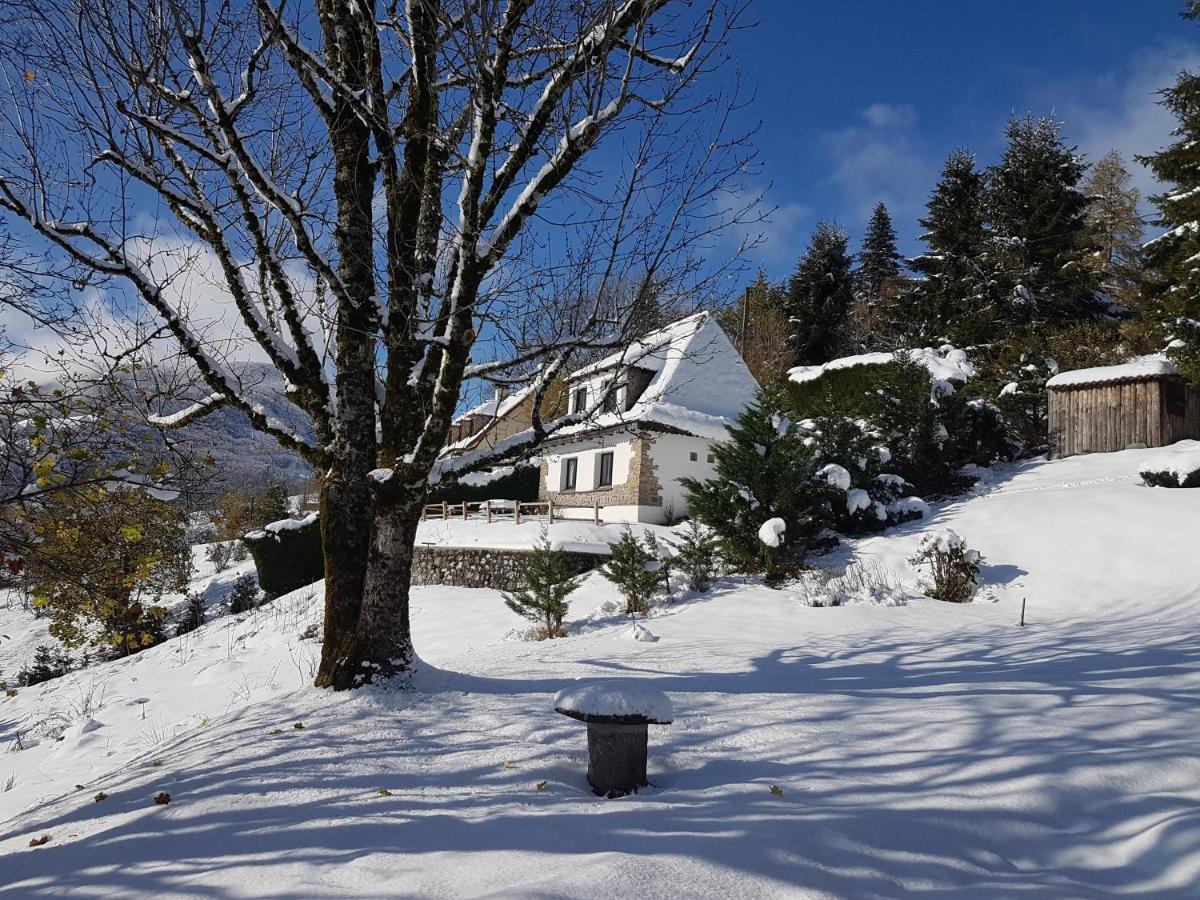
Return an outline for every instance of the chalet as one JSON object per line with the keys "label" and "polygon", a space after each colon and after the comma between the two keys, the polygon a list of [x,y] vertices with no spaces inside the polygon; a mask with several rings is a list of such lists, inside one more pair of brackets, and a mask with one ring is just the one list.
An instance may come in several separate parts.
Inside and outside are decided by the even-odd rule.
{"label": "chalet", "polygon": [[540,500],[553,502],[557,517],[592,518],[597,507],[605,520],[660,523],[687,514],[687,503],[678,479],[688,476],[703,479],[714,475],[712,445],[727,438],[727,428],[754,397],[759,387],[727,336],[708,313],[698,313],[646,335],[622,351],[572,373],[568,379],[569,412],[583,416],[584,420],[560,430],[543,451]]}
{"label": "chalet", "polygon": [[1048,380],[1047,415],[1051,456],[1063,457],[1094,452],[1107,452],[1135,448],[1164,446],[1181,440],[1200,438],[1200,389],[1186,380],[1167,357],[1157,354],[1137,358],[1125,364],[1062,372]]}
{"label": "chalet", "polygon": [[493,397],[458,416],[451,425],[443,455],[448,457],[459,456],[471,451],[489,449],[505,438],[530,428],[532,421],[533,394],[529,387],[509,395],[498,389]]}

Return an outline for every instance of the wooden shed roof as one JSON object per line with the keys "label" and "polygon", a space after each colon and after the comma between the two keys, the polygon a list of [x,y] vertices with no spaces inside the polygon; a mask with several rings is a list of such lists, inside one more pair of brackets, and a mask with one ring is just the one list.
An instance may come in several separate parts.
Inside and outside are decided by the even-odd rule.
{"label": "wooden shed roof", "polygon": [[1175,365],[1164,354],[1152,354],[1135,358],[1123,364],[1082,369],[1058,373],[1047,381],[1047,387],[1052,390],[1062,390],[1091,387],[1122,383],[1158,380],[1180,374]]}

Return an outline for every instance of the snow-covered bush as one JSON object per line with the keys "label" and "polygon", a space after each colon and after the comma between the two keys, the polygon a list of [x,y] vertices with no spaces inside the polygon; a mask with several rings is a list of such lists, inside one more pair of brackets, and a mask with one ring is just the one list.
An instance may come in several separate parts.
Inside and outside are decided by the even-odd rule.
{"label": "snow-covered bush", "polygon": [[691,518],[677,540],[668,542],[673,553],[672,568],[686,576],[690,590],[701,592],[708,591],[712,579],[720,570],[720,556],[718,541],[710,530]]}
{"label": "snow-covered bush", "polygon": [[[746,409],[729,430],[729,440],[713,446],[715,475],[711,480],[679,479],[686,493],[689,513],[713,532],[724,556],[731,564],[746,571],[760,571],[780,560],[800,562],[823,525],[828,489],[814,478],[817,466],[813,449],[794,424],[781,415],[777,402],[765,393]],[[758,538],[762,524],[775,517],[785,520],[787,527],[779,548],[768,547]]]}
{"label": "snow-covered bush", "polygon": [[966,602],[974,593],[983,559],[979,551],[969,548],[964,538],[951,529],[941,529],[924,534],[917,551],[909,561],[915,567],[929,566],[932,580],[925,591],[928,596],[950,602]]}
{"label": "snow-covered bush", "polygon": [[647,614],[653,596],[663,584],[665,579],[665,564],[660,554],[654,537],[649,531],[645,535],[645,541],[639,542],[627,528],[618,541],[610,544],[610,554],[608,560],[601,568],[602,575],[615,585],[626,601],[625,615]]}
{"label": "snow-covered bush", "polygon": [[30,686],[42,683],[65,675],[71,669],[71,661],[69,657],[62,649],[43,644],[39,644],[35,649],[33,659],[17,673],[17,683],[23,686]]}
{"label": "snow-covered bush", "polygon": [[205,558],[212,563],[214,571],[218,573],[223,572],[229,566],[234,554],[234,546],[240,543],[236,541],[219,541],[209,545],[205,553]]}
{"label": "snow-covered bush", "polygon": [[1159,455],[1143,463],[1139,470],[1139,474],[1146,485],[1154,487],[1182,488],[1200,487],[1200,443],[1187,442],[1188,446],[1184,449]]}
{"label": "snow-covered bush", "polygon": [[893,573],[874,561],[857,561],[850,564],[841,575],[833,576],[823,570],[811,570],[803,574],[794,587],[797,599],[804,605],[812,607],[835,607],[847,605],[879,605],[890,606],[903,605],[906,601],[906,596],[898,580]]}
{"label": "snow-covered bush", "polygon": [[206,620],[206,607],[203,597],[198,594],[191,593],[187,595],[187,599],[184,608],[184,612],[176,626],[175,635],[178,636],[192,632],[204,624]]}
{"label": "snow-covered bush", "polygon": [[504,600],[509,609],[534,623],[534,637],[539,640],[567,636],[563,621],[568,609],[567,597],[579,587],[580,581],[565,554],[551,546],[547,530],[543,527],[534,545],[522,574],[523,588],[504,595]]}

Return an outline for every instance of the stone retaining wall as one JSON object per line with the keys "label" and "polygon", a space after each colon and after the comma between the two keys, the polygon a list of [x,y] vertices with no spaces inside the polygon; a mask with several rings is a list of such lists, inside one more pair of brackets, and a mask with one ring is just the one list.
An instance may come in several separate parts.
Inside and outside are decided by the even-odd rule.
{"label": "stone retaining wall", "polygon": [[[522,579],[531,551],[514,549],[474,548],[431,546],[416,546],[412,571],[412,583],[418,585],[445,585],[513,591],[523,587]],[[566,552],[567,561],[574,573],[584,572],[595,568],[603,562],[604,556],[590,553]]]}

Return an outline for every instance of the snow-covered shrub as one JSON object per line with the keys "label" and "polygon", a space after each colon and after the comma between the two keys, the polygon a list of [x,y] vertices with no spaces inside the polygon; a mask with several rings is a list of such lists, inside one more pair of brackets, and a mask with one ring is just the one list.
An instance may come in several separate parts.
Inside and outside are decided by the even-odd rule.
{"label": "snow-covered shrub", "polygon": [[1183,488],[1200,487],[1200,443],[1188,441],[1181,449],[1159,455],[1143,463],[1139,469],[1139,474],[1146,485],[1154,487]]}
{"label": "snow-covered shrub", "polygon": [[951,529],[941,529],[924,534],[917,551],[909,561],[915,567],[928,566],[931,574],[931,582],[925,591],[928,596],[950,602],[966,602],[974,593],[983,559],[979,551],[969,548],[964,538]]}
{"label": "snow-covered shrub", "polygon": [[210,544],[205,553],[205,558],[212,563],[214,571],[219,573],[228,568],[232,559],[235,545],[241,543],[236,541],[227,542],[223,541]]}
{"label": "snow-covered shrub", "polygon": [[892,471],[892,452],[881,441],[881,436],[864,421],[840,417],[827,417],[806,424],[808,434],[806,440],[810,441],[821,465],[816,474],[817,482],[828,489],[826,502],[827,520],[832,527],[843,533],[860,534],[879,530],[891,524],[919,517],[918,507],[898,502],[910,495],[911,487],[904,477]]}
{"label": "snow-covered shrub", "polygon": [[639,542],[628,528],[618,541],[610,544],[610,556],[601,569],[602,575],[615,585],[626,601],[625,615],[647,614],[653,596],[664,583],[666,571],[653,534],[646,532],[644,541]]}
{"label": "snow-covered shrub", "polygon": [[[796,426],[781,414],[776,400],[764,393],[742,413],[729,431],[729,440],[713,446],[715,475],[711,480],[679,479],[685,491],[690,514],[713,532],[728,563],[746,571],[761,571],[783,560],[800,562],[823,525],[827,489],[814,478],[817,467],[814,452]],[[758,538],[762,524],[777,517],[788,523],[780,547],[770,548]]]}
{"label": "snow-covered shrub", "polygon": [[23,686],[30,686],[42,683],[65,675],[71,669],[71,661],[69,657],[62,649],[43,644],[39,644],[35,649],[33,659],[17,673],[17,683]]}
{"label": "snow-covered shrub", "polygon": [[322,579],[324,575],[324,560],[318,514],[312,513],[302,519],[286,519],[270,523],[260,530],[245,534],[244,541],[254,560],[258,576],[258,583],[269,600]]}
{"label": "snow-covered shrub", "polygon": [[178,636],[192,632],[204,624],[206,620],[206,606],[202,596],[193,593],[188,595],[183,614],[176,626],[175,635]]}
{"label": "snow-covered shrub", "polygon": [[260,601],[260,590],[253,575],[245,574],[238,577],[235,581],[229,600],[230,613],[237,614],[245,612],[257,607]]}
{"label": "snow-covered shrub", "polygon": [[712,578],[718,573],[720,566],[719,546],[716,538],[709,529],[693,519],[687,523],[678,540],[668,542],[673,552],[672,567],[687,577],[689,589],[699,592],[708,592]]}
{"label": "snow-covered shrub", "polygon": [[580,586],[580,579],[574,575],[574,569],[562,550],[552,548],[547,530],[543,527],[534,545],[522,574],[523,586],[520,590],[504,594],[504,600],[509,609],[534,623],[536,640],[567,636],[563,621],[568,609],[567,597]]}
{"label": "snow-covered shrub", "polygon": [[903,605],[906,601],[906,596],[896,576],[875,561],[857,561],[850,564],[840,576],[831,576],[823,570],[811,570],[803,574],[794,587],[798,600],[806,606],[815,607],[834,607],[848,605],[879,605],[890,606]]}

